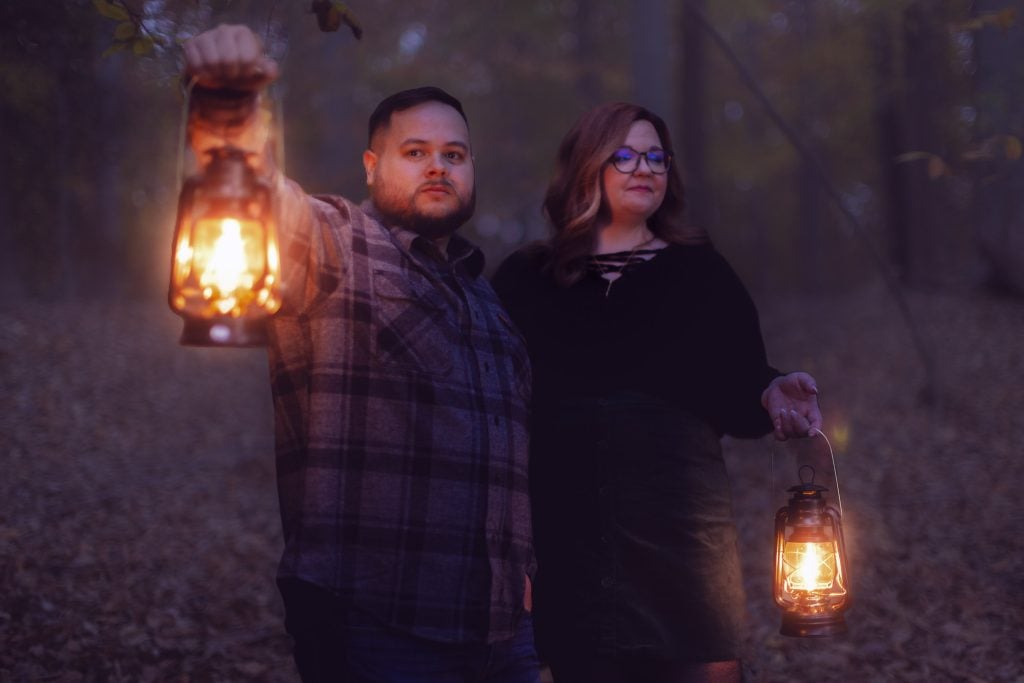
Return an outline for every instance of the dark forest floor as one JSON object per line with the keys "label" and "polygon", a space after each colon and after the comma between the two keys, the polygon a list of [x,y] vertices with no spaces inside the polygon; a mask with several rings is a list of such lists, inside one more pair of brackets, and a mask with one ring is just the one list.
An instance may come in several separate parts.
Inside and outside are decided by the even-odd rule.
{"label": "dark forest floor", "polygon": [[[267,373],[263,353],[177,347],[178,320],[156,299],[151,304],[0,304],[0,681],[296,681],[273,577],[281,542],[274,481]],[[880,289],[867,288],[851,296],[762,302],[762,320],[772,361],[781,368],[809,370],[819,379],[828,436],[836,449],[853,586],[848,637],[810,641],[782,638],[770,592],[772,522],[801,457],[828,465],[822,439],[773,449],[773,441],[727,442],[744,563],[750,627],[747,659],[756,681],[947,681],[1024,683],[1024,302],[987,294],[910,294],[911,307],[936,356],[940,400],[929,408],[920,401],[925,375],[895,305]]]}

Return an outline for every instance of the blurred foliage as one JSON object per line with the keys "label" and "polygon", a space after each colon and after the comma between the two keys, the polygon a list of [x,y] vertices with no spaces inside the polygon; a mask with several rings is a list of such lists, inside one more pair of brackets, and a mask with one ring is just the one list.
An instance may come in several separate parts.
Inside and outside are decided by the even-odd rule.
{"label": "blurred foliage", "polygon": [[993,26],[1006,31],[1013,27],[1016,21],[1016,10],[1010,6],[1001,10],[994,12],[985,12],[974,18],[954,24],[950,29],[955,31],[980,30],[989,26]]}
{"label": "blurred foliage", "polygon": [[326,32],[333,32],[338,30],[343,24],[349,27],[355,39],[361,39],[363,32],[361,25],[349,7],[345,4],[336,0],[313,0],[311,7],[312,11],[316,16],[320,30]]}
{"label": "blurred foliage", "polygon": [[[539,206],[559,140],[580,113],[602,100],[648,100],[634,43],[648,39],[626,4],[603,0],[495,0],[386,0],[344,3],[333,0],[71,0],[57,4],[20,0],[0,6],[0,115],[8,145],[0,194],[2,288],[33,295],[122,294],[163,285],[175,198],[181,106],[178,78],[180,41],[220,22],[249,24],[284,68],[270,94],[281,106],[288,172],[310,192],[338,192],[359,200],[366,193],[360,159],[368,114],[381,98],[398,89],[433,83],[462,98],[471,123],[480,191],[477,216],[465,232],[483,246],[492,265],[517,245],[547,234]],[[1023,126],[1020,113],[1021,60],[978,57],[1024,43],[1017,20],[1023,0],[738,0],[708,4],[708,18],[826,170],[848,208],[891,253],[897,269],[921,277],[904,263],[921,238],[906,234],[918,215],[905,207],[936,203],[945,224],[940,239],[962,263],[934,262],[934,273],[977,281],[983,258],[969,243],[994,201],[978,202],[979,191],[1015,196]],[[707,229],[754,289],[765,287],[843,288],[872,277],[872,268],[798,154],[767,116],[730,63],[710,43],[698,58],[709,88],[701,102],[680,104],[706,110],[709,187],[714,209]],[[671,80],[655,88],[681,90],[680,2],[646,0],[641,7],[672,17]],[[935,45],[936,60],[922,64],[906,46],[925,37]],[[988,222],[1021,223],[1024,207],[1010,203]],[[682,111],[662,111],[669,122],[680,121]]]}

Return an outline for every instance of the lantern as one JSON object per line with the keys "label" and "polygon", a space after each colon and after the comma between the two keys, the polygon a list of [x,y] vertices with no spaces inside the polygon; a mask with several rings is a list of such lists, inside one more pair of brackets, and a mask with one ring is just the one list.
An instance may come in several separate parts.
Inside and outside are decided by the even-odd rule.
{"label": "lantern", "polygon": [[[775,531],[776,567],[774,581],[774,599],[783,612],[780,633],[785,636],[820,637],[839,635],[847,631],[843,614],[849,607],[849,581],[847,571],[847,559],[839,512],[827,504],[824,495],[826,488],[813,483],[813,469],[808,466],[800,468],[801,483],[788,489],[792,495],[788,504],[777,511]],[[803,478],[806,470],[810,471],[809,479]]]}
{"label": "lantern", "polygon": [[280,264],[278,240],[270,186],[258,178],[249,160],[251,155],[238,148],[227,146],[208,150],[209,160],[202,173],[186,180],[181,191],[173,246],[169,298],[170,307],[184,319],[181,344],[207,346],[255,346],[267,344],[266,321],[280,306]]}

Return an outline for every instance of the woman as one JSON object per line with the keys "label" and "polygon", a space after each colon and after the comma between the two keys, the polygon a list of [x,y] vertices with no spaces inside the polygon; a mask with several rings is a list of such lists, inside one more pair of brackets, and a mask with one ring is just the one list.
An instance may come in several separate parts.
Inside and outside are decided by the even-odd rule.
{"label": "woman", "polygon": [[660,118],[639,106],[619,103],[602,105],[584,115],[564,138],[543,207],[555,231],[551,240],[510,255],[495,275],[494,286],[528,343],[535,377],[530,477],[539,570],[533,593],[538,644],[558,683],[740,681],[739,651],[744,604],[728,481],[720,448],[720,436],[758,437],[774,429],[778,439],[806,435],[821,424],[813,378],[804,373],[781,375],[768,365],[754,305],[741,282],[701,232],[682,225],[683,189],[673,158],[668,130]]}

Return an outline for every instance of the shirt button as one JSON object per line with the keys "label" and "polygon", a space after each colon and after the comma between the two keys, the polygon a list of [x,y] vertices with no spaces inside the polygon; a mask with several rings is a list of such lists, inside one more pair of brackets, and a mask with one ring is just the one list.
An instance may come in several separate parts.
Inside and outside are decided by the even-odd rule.
{"label": "shirt button", "polygon": [[611,588],[614,584],[614,580],[611,576],[606,576],[601,579],[601,586],[604,588]]}

